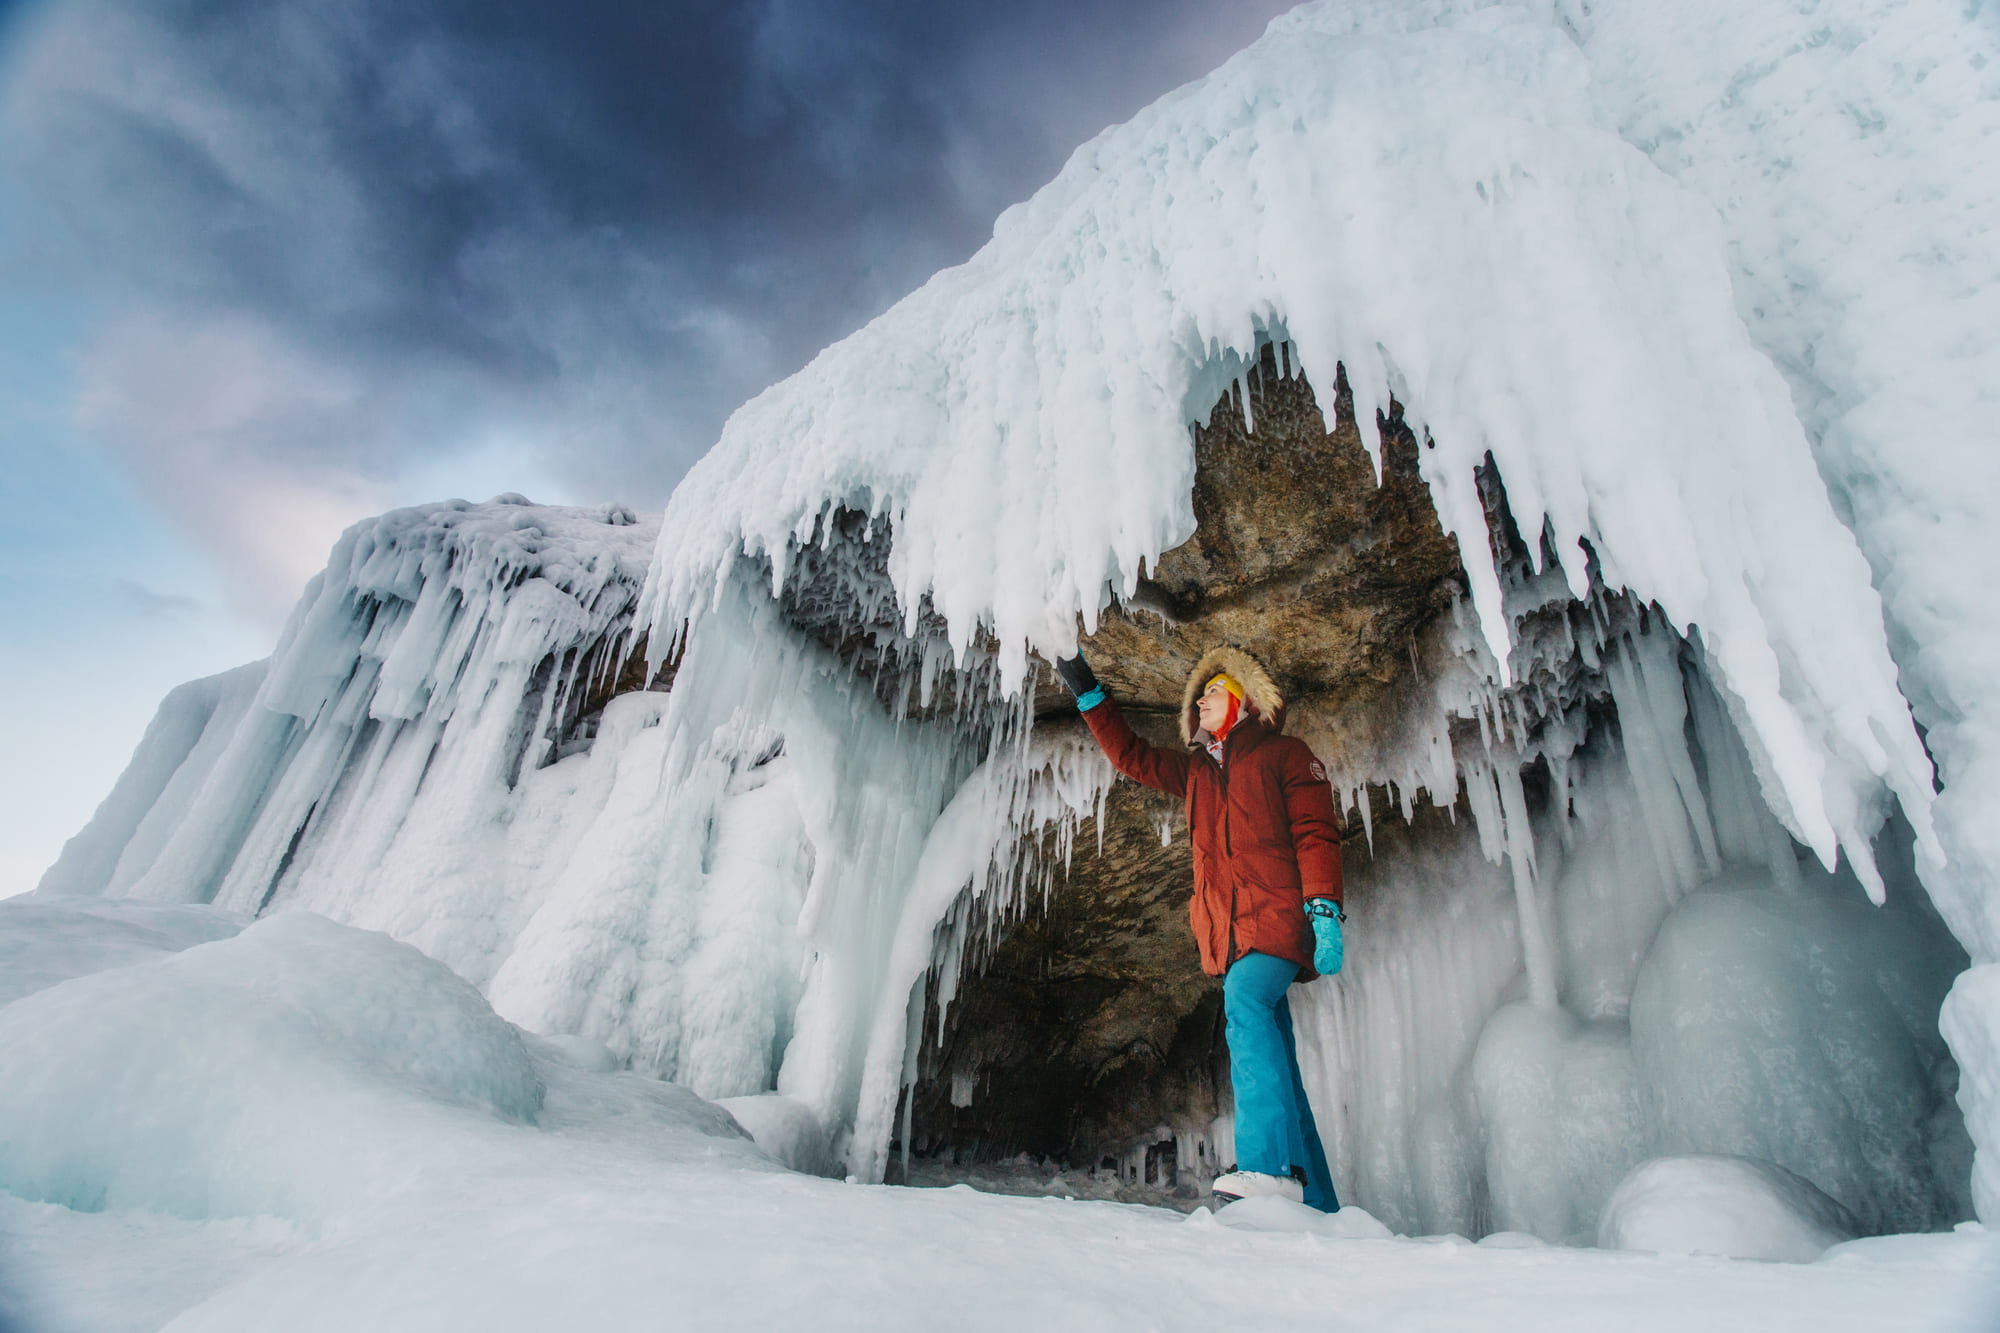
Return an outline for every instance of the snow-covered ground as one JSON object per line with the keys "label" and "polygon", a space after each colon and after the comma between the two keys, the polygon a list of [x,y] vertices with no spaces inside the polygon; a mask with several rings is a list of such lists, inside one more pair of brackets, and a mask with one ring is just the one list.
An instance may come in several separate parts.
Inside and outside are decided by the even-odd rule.
{"label": "snow-covered ground", "polygon": [[9,977],[29,993],[0,1012],[0,1326],[21,1333],[147,1330],[802,1328],[1141,1329],[1145,1328],[1618,1329],[1991,1330],[2000,1318],[2000,1239],[1971,1224],[1952,1234],[1848,1242],[1807,1265],[1551,1248],[1523,1236],[1394,1238],[1356,1209],[1329,1218],[1271,1201],[1191,1214],[1127,1204],[844,1183],[785,1171],[716,1107],[677,1086],[627,1072],[593,1072],[589,1047],[532,1039],[495,1017],[468,984],[409,947],[300,912],[252,924],[217,910],[39,898],[0,903]]}

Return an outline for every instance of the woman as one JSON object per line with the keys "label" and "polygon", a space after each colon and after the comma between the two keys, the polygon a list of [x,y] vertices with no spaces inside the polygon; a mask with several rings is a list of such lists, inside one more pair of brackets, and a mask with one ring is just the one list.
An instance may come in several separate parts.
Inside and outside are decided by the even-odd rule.
{"label": "woman", "polygon": [[1195,862],[1190,917],[1205,972],[1224,977],[1225,1027],[1234,1092],[1237,1168],[1213,1182],[1221,1200],[1274,1194],[1332,1212],[1339,1206],[1299,1071],[1285,992],[1293,982],[1338,972],[1342,960],[1340,824],[1324,769],[1302,741],[1282,735],[1284,700],[1267,671],[1240,648],[1222,647],[1206,652],[1188,678],[1180,723],[1183,750],[1152,746],[1135,735],[1080,654],[1055,664],[1099,743],[1119,773],[1184,800]]}

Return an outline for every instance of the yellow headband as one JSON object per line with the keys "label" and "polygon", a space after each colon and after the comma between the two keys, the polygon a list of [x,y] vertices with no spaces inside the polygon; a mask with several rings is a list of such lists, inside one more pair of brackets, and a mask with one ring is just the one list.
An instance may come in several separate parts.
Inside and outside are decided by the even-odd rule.
{"label": "yellow headband", "polygon": [[1235,679],[1226,673],[1218,673],[1207,682],[1203,689],[1203,694],[1218,683],[1222,684],[1226,691],[1236,698],[1239,703],[1244,702],[1246,697],[1242,687]]}

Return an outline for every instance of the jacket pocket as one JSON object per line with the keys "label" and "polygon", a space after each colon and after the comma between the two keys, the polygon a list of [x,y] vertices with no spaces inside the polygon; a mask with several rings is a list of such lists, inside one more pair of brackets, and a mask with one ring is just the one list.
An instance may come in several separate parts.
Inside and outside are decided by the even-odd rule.
{"label": "jacket pocket", "polygon": [[1213,867],[1198,855],[1195,860],[1194,887],[1189,909],[1190,923],[1204,971],[1211,975],[1221,975],[1227,967],[1228,935],[1230,929],[1229,904]]}
{"label": "jacket pocket", "polygon": [[1288,843],[1278,847],[1257,847],[1240,851],[1235,859],[1238,876],[1245,885],[1272,895],[1288,893],[1298,896],[1302,888],[1302,878],[1295,852]]}

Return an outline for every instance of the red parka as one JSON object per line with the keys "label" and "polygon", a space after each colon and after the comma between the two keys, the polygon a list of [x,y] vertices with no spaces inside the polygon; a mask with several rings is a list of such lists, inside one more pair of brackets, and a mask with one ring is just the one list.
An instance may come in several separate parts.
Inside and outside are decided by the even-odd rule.
{"label": "red parka", "polygon": [[[1193,850],[1194,886],[1189,915],[1205,972],[1220,976],[1242,955],[1254,951],[1288,959],[1302,967],[1301,981],[1313,978],[1314,937],[1303,907],[1309,897],[1341,898],[1342,886],[1339,820],[1325,771],[1305,742],[1281,734],[1284,701],[1261,666],[1238,649],[1217,649],[1205,655],[1189,679],[1181,730],[1190,747],[1179,751],[1149,744],[1136,735],[1110,698],[1082,715],[1119,773],[1184,801]],[[1209,754],[1192,712],[1201,688],[1220,671],[1243,683],[1251,712],[1228,733],[1219,765]]]}

